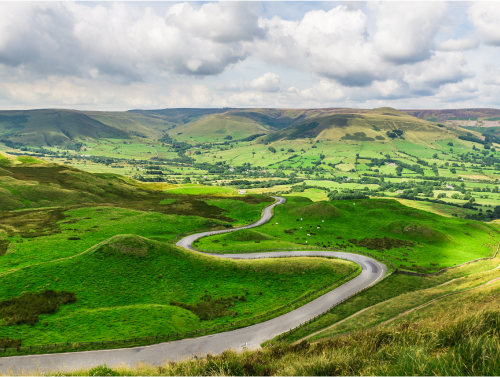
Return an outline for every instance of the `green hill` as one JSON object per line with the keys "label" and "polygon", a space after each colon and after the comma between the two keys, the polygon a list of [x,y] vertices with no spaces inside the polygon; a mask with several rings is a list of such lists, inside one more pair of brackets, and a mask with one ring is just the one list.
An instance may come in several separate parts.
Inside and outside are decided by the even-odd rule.
{"label": "green hill", "polygon": [[[0,348],[21,342],[25,345],[88,341],[115,340],[149,335],[170,334],[228,324],[240,319],[251,318],[282,306],[352,271],[354,267],[351,262],[316,258],[287,260],[243,261],[222,260],[177,248],[170,243],[181,233],[204,229],[229,228],[234,223],[248,223],[259,219],[263,208],[273,200],[259,195],[247,196],[188,195],[163,191],[165,186],[144,185],[113,174],[90,174],[71,167],[44,162],[35,158],[0,153]],[[249,231],[246,238],[254,238],[259,232]],[[281,288],[283,284],[292,287],[284,293]]]}
{"label": "green hill", "polygon": [[238,238],[231,234],[223,234],[200,239],[197,245],[201,250],[215,250],[219,252],[281,248],[285,242],[290,242],[286,246],[297,247],[311,246],[360,249],[388,259],[397,267],[404,270],[429,273],[474,259],[493,255],[497,246],[499,231],[496,225],[455,218],[444,217],[405,206],[394,200],[380,199],[356,200],[339,200],[331,202],[318,202],[312,203],[297,201],[296,197],[288,196],[286,203],[276,209],[273,221],[258,228],[262,242],[256,243],[250,238]]}
{"label": "green hill", "polygon": [[223,114],[216,114],[207,116],[195,121],[181,125],[169,131],[170,135],[174,138],[180,140],[186,140],[193,139],[197,141],[213,142],[214,141],[222,141],[229,136],[233,139],[242,139],[253,135],[270,133],[271,129],[258,123],[255,120],[245,117]]}
{"label": "green hill", "polygon": [[380,108],[362,113],[345,113],[321,116],[306,120],[286,128],[267,137],[265,141],[272,142],[283,139],[289,140],[311,138],[318,140],[339,141],[343,140],[364,141],[391,141],[386,133],[395,130],[404,130],[404,139],[411,142],[431,141],[444,138],[456,138],[457,134],[453,131],[440,127],[433,123],[420,119],[390,108]]}
{"label": "green hill", "polygon": [[66,146],[87,140],[96,140],[100,138],[130,138],[127,133],[119,129],[107,125],[88,116],[83,112],[71,110],[48,109],[44,110],[0,111],[0,140],[7,145],[18,145],[45,146],[62,145]]}
{"label": "green hill", "polygon": [[[447,111],[416,111],[412,110],[398,111],[388,108],[370,110],[338,108],[312,109],[225,109],[186,109],[136,110],[121,112],[105,112],[50,109],[42,110],[0,111],[0,141],[11,147],[30,146],[34,147],[47,146],[62,146],[66,148],[78,150],[81,143],[107,138],[112,139],[127,139],[134,138],[146,141],[158,141],[166,134],[175,139],[186,141],[209,142],[228,140],[239,140],[251,137],[266,135],[266,141],[312,138],[336,140],[381,141],[385,139],[384,132],[394,129],[406,130],[411,142],[412,136],[417,139],[438,138],[445,133],[466,134],[464,130],[456,127],[469,125],[457,120],[470,113],[473,120],[478,118],[478,111],[445,110]],[[494,119],[496,112],[492,110],[480,112],[484,119]],[[435,122],[438,119],[456,119],[449,121],[449,127],[438,127]],[[474,122],[473,126],[482,126]]]}

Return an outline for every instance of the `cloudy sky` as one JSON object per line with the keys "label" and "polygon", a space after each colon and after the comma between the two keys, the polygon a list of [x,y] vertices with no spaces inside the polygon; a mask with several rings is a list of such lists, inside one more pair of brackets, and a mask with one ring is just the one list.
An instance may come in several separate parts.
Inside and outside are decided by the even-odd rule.
{"label": "cloudy sky", "polygon": [[407,108],[500,107],[500,2],[294,2],[0,2],[0,109],[59,108],[106,110],[146,109],[180,107],[349,107],[370,108],[384,106]]}

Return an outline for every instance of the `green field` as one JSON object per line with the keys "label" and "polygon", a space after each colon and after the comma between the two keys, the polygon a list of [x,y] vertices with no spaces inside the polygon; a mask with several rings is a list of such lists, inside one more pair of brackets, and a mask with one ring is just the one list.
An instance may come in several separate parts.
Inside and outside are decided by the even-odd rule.
{"label": "green field", "polygon": [[491,256],[496,251],[499,233],[498,226],[478,223],[457,218],[448,218],[420,210],[410,208],[395,201],[377,199],[326,202],[313,202],[302,197],[287,197],[287,203],[277,208],[273,220],[255,230],[247,231],[248,235],[244,237],[242,233],[226,234],[202,238],[195,245],[202,250],[213,250],[224,252],[231,250],[254,250],[270,248],[317,246],[366,250],[376,255],[388,257],[398,268],[423,272],[431,272],[479,258]]}
{"label": "green field", "polygon": [[[197,329],[255,316],[284,305],[296,298],[326,284],[347,273],[353,268],[350,262],[323,259],[319,258],[255,261],[235,261],[215,259],[187,251],[182,251],[165,243],[150,240],[133,235],[113,236],[100,245],[70,259],[66,259],[35,265],[1,275],[0,301],[18,296],[24,292],[35,292],[45,289],[74,292],[76,296],[76,303],[63,305],[55,314],[41,315],[35,325],[21,324],[0,326],[0,338],[23,339],[23,345],[86,341],[112,340]],[[210,295],[213,299],[237,296],[229,308],[215,310],[215,317],[202,320],[190,310],[170,305],[172,301],[193,304],[204,301],[204,295]]]}

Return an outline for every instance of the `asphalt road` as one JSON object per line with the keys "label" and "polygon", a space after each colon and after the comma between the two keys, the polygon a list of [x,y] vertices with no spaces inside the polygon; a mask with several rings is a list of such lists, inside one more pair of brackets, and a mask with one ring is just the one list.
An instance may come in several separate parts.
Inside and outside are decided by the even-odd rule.
{"label": "asphalt road", "polygon": [[[274,337],[324,312],[337,303],[382,278],[386,271],[386,266],[373,259],[363,255],[341,252],[317,251],[285,251],[279,252],[236,254],[209,254],[217,257],[239,259],[266,258],[280,256],[333,256],[353,261],[362,266],[362,273],[352,280],[299,308],[274,319],[251,326],[235,330],[217,334],[142,347],[95,351],[9,357],[0,357],[0,373],[7,374],[18,374],[23,371],[31,371],[36,370],[43,372],[58,370],[68,370],[105,364],[111,366],[120,364],[133,365],[139,362],[146,362],[159,365],[164,362],[188,358],[194,355],[202,356],[208,353],[217,354],[227,349],[234,349],[241,350],[245,345],[250,348],[258,348],[261,343]],[[200,237],[233,231],[237,229],[207,232],[188,236],[180,240],[176,245],[192,249],[191,243]],[[261,225],[272,218],[272,207],[285,202],[284,198],[275,198],[279,200],[265,209],[263,216],[258,222],[238,229],[245,229]]]}

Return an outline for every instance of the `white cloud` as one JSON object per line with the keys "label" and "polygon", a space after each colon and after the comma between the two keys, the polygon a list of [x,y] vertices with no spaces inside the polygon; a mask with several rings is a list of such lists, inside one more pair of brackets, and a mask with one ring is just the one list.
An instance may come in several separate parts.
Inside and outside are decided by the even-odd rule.
{"label": "white cloud", "polygon": [[267,62],[280,64],[298,69],[309,70],[320,76],[333,79],[347,86],[366,86],[380,75],[383,69],[371,43],[367,42],[366,35],[367,16],[360,10],[350,10],[345,6],[339,6],[327,12],[321,10],[307,12],[300,21],[291,21],[283,20],[278,17],[260,20],[260,25],[267,30],[267,39],[263,41],[256,41],[254,46],[256,54]]}
{"label": "white cloud", "polygon": [[476,28],[477,32],[486,44],[497,46],[500,46],[500,3],[496,2],[475,2],[468,8],[468,14],[469,18]]}
{"label": "white cloud", "polygon": [[374,81],[371,87],[372,90],[366,93],[364,97],[367,98],[367,96],[374,98],[400,98],[409,96],[407,83],[406,83],[401,80],[390,79],[383,81]]}
{"label": "white cloud", "polygon": [[450,39],[443,41],[438,45],[438,49],[442,51],[463,51],[477,48],[479,45],[479,41],[474,38],[459,38],[457,39]]}
{"label": "white cloud", "polygon": [[141,12],[134,12],[124,4],[115,4],[109,9],[99,6],[92,7],[76,5],[72,8],[76,19],[75,28],[75,34],[84,47],[85,51],[92,53],[93,63],[103,72],[110,74],[123,74],[127,76],[135,74],[146,75],[151,69],[176,73],[180,74],[211,75],[220,73],[228,66],[246,57],[241,45],[222,43],[187,32],[176,25],[178,20],[170,14],[165,18],[148,8]]}
{"label": "white cloud", "polygon": [[203,39],[209,39],[221,43],[231,43],[243,41],[251,41],[255,38],[259,38],[264,37],[264,30],[258,26],[258,18],[262,7],[258,3],[248,2],[223,2],[221,3],[207,3],[202,5],[199,9],[195,9],[188,3],[183,3],[174,5],[167,11],[167,19],[168,23],[174,24],[182,30]]}
{"label": "white cloud", "polygon": [[299,98],[303,100],[310,101],[337,101],[344,98],[345,95],[340,86],[335,84],[328,80],[324,79],[317,84],[310,88],[302,90],[298,90],[295,88],[290,88],[288,93],[296,93]]}
{"label": "white cloud", "polygon": [[258,91],[267,92],[278,92],[280,88],[281,79],[279,75],[271,72],[267,72],[262,76],[258,78],[253,80],[249,83],[248,87]]}
{"label": "white cloud", "polygon": [[487,65],[486,67],[486,71],[484,75],[482,80],[484,84],[491,85],[500,85],[500,68],[496,67],[492,65]]}
{"label": "white cloud", "polygon": [[412,63],[428,59],[431,55],[434,45],[434,38],[441,24],[447,5],[443,2],[382,2],[375,5],[377,30],[374,36],[374,42],[378,52],[386,60],[398,64]]}
{"label": "white cloud", "polygon": [[[58,74],[69,74],[83,77],[98,72],[102,75],[122,77],[128,80],[142,80],[146,77],[161,72],[201,76],[218,74],[247,56],[239,40],[248,40],[252,33],[258,34],[257,16],[242,21],[238,32],[232,35],[227,34],[247,8],[241,5],[206,4],[196,11],[186,4],[183,9],[187,22],[192,18],[201,20],[217,13],[219,17],[210,32],[208,23],[198,25],[196,29],[190,24],[180,23],[178,15],[169,13],[164,18],[151,8],[137,9],[122,3],[114,3],[108,7],[100,5],[76,3],[32,3],[17,5],[3,2],[0,6],[0,64],[16,68],[21,67],[27,72],[35,75]],[[226,23],[225,19],[232,19],[234,23]],[[183,6],[179,4],[172,7]]]}
{"label": "white cloud", "polygon": [[495,47],[484,46],[464,55],[464,51],[476,48],[480,41],[492,46],[500,46],[500,6],[496,3],[474,3],[468,8],[468,19],[477,31],[471,34],[468,25],[454,24],[454,7],[441,2],[371,2],[367,4],[350,3],[326,10],[313,10],[292,12],[294,19],[287,19],[254,2],[186,3],[159,5],[155,3],[29,2],[24,3],[0,2],[0,104],[7,106],[55,107],[62,106],[97,108],[228,106],[267,106],[344,106],[362,103],[414,101],[415,105],[434,100],[446,103],[448,97],[462,102],[485,97],[494,102],[500,86],[500,71],[494,66],[487,68],[486,74],[476,77],[474,71],[481,72],[484,65],[497,63]]}
{"label": "white cloud", "polygon": [[437,100],[444,102],[454,102],[467,100],[477,98],[480,94],[480,89],[477,84],[476,80],[466,80],[456,83],[451,83],[443,85],[438,92],[435,97]]}
{"label": "white cloud", "polygon": [[431,59],[419,63],[404,75],[404,81],[410,84],[411,91],[420,92],[425,95],[429,94],[435,89],[445,84],[456,83],[476,75],[467,66],[462,52],[443,52],[439,51],[434,54]]}

